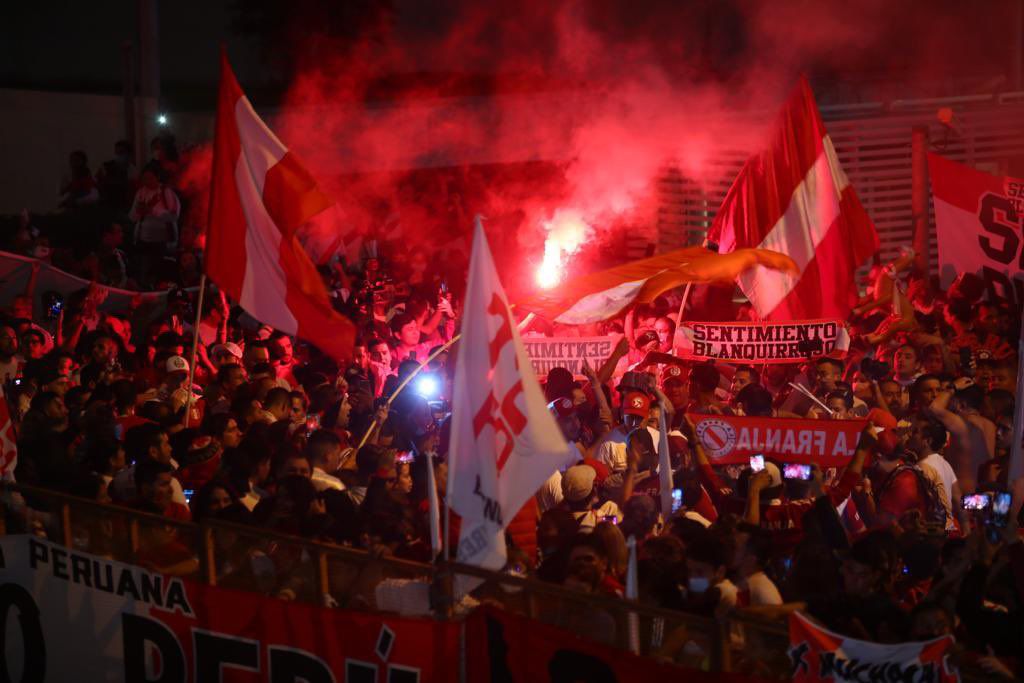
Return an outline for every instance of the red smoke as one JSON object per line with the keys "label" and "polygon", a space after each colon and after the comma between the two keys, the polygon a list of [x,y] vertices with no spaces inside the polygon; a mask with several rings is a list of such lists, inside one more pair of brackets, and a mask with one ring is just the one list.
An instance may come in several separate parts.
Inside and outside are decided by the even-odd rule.
{"label": "red smoke", "polygon": [[913,91],[920,83],[1001,59],[987,39],[960,45],[975,28],[1000,31],[1008,3],[995,0],[981,20],[951,0],[899,3],[877,0],[830,2],[819,0],[643,2],[561,0],[507,3],[442,2],[435,7],[398,1],[390,26],[376,29],[372,38],[338,53],[325,52],[313,26],[304,28],[315,51],[296,44],[299,68],[280,111],[269,124],[337,199],[343,219],[331,229],[378,234],[400,222],[405,246],[439,247],[468,233],[473,213],[485,214],[498,261],[540,260],[543,250],[542,224],[560,209],[578,212],[597,232],[593,245],[612,230],[654,225],[653,183],[666,165],[678,165],[686,176],[701,181],[717,154],[752,150],[800,72],[832,84],[839,98],[866,97],[865,80],[898,74],[905,88],[901,98],[930,94]]}

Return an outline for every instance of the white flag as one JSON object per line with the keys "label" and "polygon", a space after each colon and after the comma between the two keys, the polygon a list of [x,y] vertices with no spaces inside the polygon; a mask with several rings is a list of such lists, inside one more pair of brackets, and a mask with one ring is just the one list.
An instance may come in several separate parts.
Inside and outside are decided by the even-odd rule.
{"label": "white flag", "polygon": [[503,529],[567,457],[569,448],[549,411],[514,321],[478,215],[475,221],[474,237],[454,383],[448,477],[448,498],[452,509],[462,517],[457,561],[490,569],[501,569],[507,560]]}

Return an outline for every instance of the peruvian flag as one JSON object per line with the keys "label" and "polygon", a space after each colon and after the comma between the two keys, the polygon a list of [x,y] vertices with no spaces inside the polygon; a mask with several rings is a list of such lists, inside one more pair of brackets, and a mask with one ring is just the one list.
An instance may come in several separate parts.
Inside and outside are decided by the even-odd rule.
{"label": "peruvian flag", "polygon": [[462,519],[457,557],[459,562],[490,569],[500,569],[506,561],[505,527],[543,483],[573,456],[547,406],[499,280],[479,216],[475,227],[452,401],[452,423],[447,488],[449,505]]}
{"label": "peruvian flag", "polygon": [[798,274],[757,267],[739,276],[738,283],[760,318],[768,320],[792,320],[826,318],[845,318],[856,303],[857,293],[854,278],[855,270],[880,248],[876,230],[840,166],[836,152],[822,122],[809,83],[802,77],[779,115],[768,147],[748,159],[724,200],[708,236],[725,253],[741,247],[758,247],[790,255],[800,269]]}
{"label": "peruvian flag", "polygon": [[235,78],[226,57],[222,53],[221,80],[216,120],[206,271],[209,277],[256,319],[286,333],[309,340],[330,356],[340,360],[351,355],[355,332],[354,324],[333,310],[326,288],[295,233],[310,219],[333,205],[295,156],[277,138],[255,112]]}

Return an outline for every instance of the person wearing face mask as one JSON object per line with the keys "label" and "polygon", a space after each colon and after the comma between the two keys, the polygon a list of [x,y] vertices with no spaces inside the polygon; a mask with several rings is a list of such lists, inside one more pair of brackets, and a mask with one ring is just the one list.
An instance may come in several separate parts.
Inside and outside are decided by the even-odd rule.
{"label": "person wearing face mask", "polygon": [[728,568],[728,553],[725,544],[710,531],[705,530],[697,535],[686,544],[687,583],[681,610],[709,617],[725,613],[737,605],[738,588],[726,576]]}

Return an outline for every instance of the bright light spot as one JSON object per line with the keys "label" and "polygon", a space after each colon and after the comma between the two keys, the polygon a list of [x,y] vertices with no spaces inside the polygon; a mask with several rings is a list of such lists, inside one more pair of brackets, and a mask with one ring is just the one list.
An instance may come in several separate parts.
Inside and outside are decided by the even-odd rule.
{"label": "bright light spot", "polygon": [[166,115],[161,113],[157,115],[156,120],[158,124],[162,126],[167,125],[168,119]]}
{"label": "bright light spot", "polygon": [[416,390],[418,394],[424,398],[431,399],[437,397],[439,390],[439,383],[436,377],[429,375],[425,375],[417,380],[416,385]]}
{"label": "bright light spot", "polygon": [[536,280],[539,287],[549,289],[559,284],[564,277],[567,258],[578,251],[580,247],[592,231],[589,225],[584,221],[580,212],[575,210],[558,209],[550,221],[546,221],[541,225],[547,232],[544,248],[544,255],[541,263],[536,272]]}

